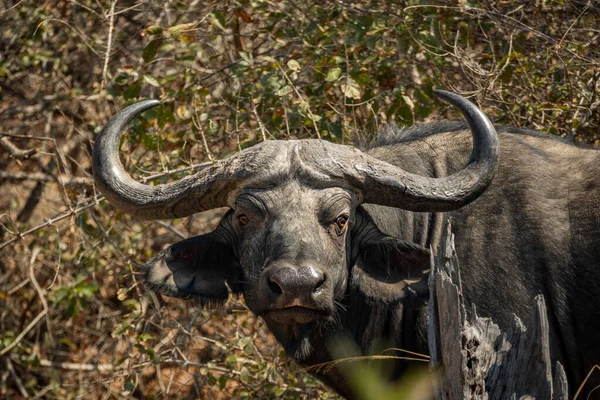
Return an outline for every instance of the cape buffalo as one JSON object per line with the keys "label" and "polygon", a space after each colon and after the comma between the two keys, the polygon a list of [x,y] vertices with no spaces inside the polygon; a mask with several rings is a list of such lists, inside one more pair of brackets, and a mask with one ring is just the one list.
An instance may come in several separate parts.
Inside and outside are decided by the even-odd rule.
{"label": "cape buffalo", "polygon": [[[361,149],[320,140],[264,141],[193,175],[169,184],[150,186],[134,181],[121,166],[118,153],[121,134],[129,121],[144,111],[158,105],[159,101],[144,101],[125,108],[108,123],[96,139],[92,158],[96,184],[113,205],[139,218],[154,219],[182,217],[221,206],[230,207],[215,231],[170,246],[145,265],[146,284],[160,293],[181,298],[195,298],[210,306],[225,302],[229,292],[242,293],[250,310],[262,318],[289,355],[306,367],[331,360],[326,338],[346,330],[366,354],[375,341],[384,341],[391,346],[426,353],[426,280],[430,259],[429,248],[436,248],[445,216],[452,218],[465,302],[476,304],[480,315],[488,316],[505,329],[514,314],[528,321],[534,297],[543,293],[549,307],[551,358],[565,366],[573,392],[600,355],[600,153],[526,130],[493,126],[476,106],[456,94],[437,90],[436,94],[459,109],[468,123],[445,121],[391,132]],[[353,393],[342,375],[334,369],[320,374],[320,378],[349,398]],[[397,378],[407,366],[405,362],[397,361],[391,378]]]}

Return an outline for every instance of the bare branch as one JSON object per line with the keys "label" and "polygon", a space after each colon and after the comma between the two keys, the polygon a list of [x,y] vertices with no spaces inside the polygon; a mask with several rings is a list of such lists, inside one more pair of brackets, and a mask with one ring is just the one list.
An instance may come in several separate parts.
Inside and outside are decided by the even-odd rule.
{"label": "bare branch", "polygon": [[84,371],[98,371],[102,373],[106,373],[111,372],[116,368],[111,364],[98,364],[82,363],[62,362],[58,362],[52,361],[45,359],[41,359],[39,362],[40,366],[45,367],[61,369],[65,370]]}
{"label": "bare branch", "polygon": [[9,372],[22,395],[25,399],[29,398],[29,394],[28,393],[24,387],[21,380],[17,374],[16,373],[12,364],[11,360],[7,358],[6,360],[5,360],[8,372]]}
{"label": "bare branch", "polygon": [[104,59],[104,64],[102,74],[102,82],[101,84],[103,88],[106,83],[107,78],[108,66],[110,58],[110,54],[112,49],[112,40],[114,28],[114,22],[115,14],[114,12],[117,1],[118,0],[114,0],[111,5],[109,16],[109,28],[107,42],[107,47]]}
{"label": "bare branch", "polygon": [[[34,269],[34,265],[37,257],[41,250],[41,247],[35,247],[30,260],[29,273],[30,280],[36,291],[39,297],[46,315],[49,313],[48,305],[44,294],[35,276]],[[45,318],[49,337],[51,343],[54,343],[54,337],[52,333],[52,328],[50,319],[47,317]]]}
{"label": "bare branch", "polygon": [[47,310],[44,310],[38,314],[27,326],[15,339],[14,341],[0,351],[0,357],[7,353],[16,346],[20,343],[20,342],[31,329],[47,314]]}
{"label": "bare branch", "polygon": [[[17,233],[14,237],[4,242],[0,243],[0,250],[12,243],[30,234],[38,231],[64,219],[77,215],[97,205],[106,198],[101,195],[97,195],[97,196],[83,200],[77,208],[69,210],[59,214],[43,223],[24,232]],[[183,172],[201,170],[213,164],[211,162],[200,163],[153,175],[139,179],[143,183],[166,176]]]}
{"label": "bare branch", "polygon": [[11,181],[18,181],[29,180],[39,182],[57,182],[59,181],[66,186],[83,186],[90,185],[94,182],[91,178],[83,177],[70,177],[62,176],[59,178],[51,175],[38,172],[33,173],[0,171],[0,179],[5,179]]}
{"label": "bare branch", "polygon": [[20,149],[16,146],[6,137],[0,137],[0,147],[4,150],[9,153],[11,158],[20,159],[26,159],[30,157],[36,153],[38,149],[30,149],[24,150]]}

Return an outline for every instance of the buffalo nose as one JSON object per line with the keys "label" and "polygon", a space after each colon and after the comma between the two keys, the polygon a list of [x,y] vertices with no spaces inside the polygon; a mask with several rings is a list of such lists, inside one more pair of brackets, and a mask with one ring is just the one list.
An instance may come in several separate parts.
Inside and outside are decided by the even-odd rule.
{"label": "buffalo nose", "polygon": [[276,295],[282,295],[287,298],[301,298],[307,295],[318,294],[319,289],[322,287],[326,280],[325,274],[319,269],[309,266],[291,267],[293,266],[283,266],[276,269],[269,274],[267,278],[268,285],[272,293]]}

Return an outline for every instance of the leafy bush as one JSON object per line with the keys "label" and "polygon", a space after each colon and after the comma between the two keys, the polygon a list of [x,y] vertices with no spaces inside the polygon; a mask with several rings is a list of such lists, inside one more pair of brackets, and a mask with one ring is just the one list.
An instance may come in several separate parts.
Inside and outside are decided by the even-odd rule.
{"label": "leafy bush", "polygon": [[144,98],[159,98],[164,104],[134,121],[123,144],[123,163],[134,176],[158,183],[181,178],[198,164],[226,156],[263,140],[313,137],[346,144],[355,134],[368,136],[387,124],[409,124],[456,115],[432,96],[432,88],[445,88],[472,97],[496,122],[530,128],[594,144],[600,140],[600,102],[598,98],[600,9],[593,1],[553,0],[538,2],[481,1],[342,1],[329,2],[213,1],[121,2],[105,0],[26,2],[8,0],[0,14],[0,200],[2,229],[0,233],[0,311],[1,397],[96,398],[221,398],[226,391],[233,397],[270,398],[331,398],[325,387],[285,359],[280,348],[240,300],[231,300],[223,310],[205,311],[148,292],[139,281],[140,264],[166,244],[213,228],[219,211],[180,220],[141,222],[114,210],[96,191],[91,180],[90,145],[103,124],[121,107]]}

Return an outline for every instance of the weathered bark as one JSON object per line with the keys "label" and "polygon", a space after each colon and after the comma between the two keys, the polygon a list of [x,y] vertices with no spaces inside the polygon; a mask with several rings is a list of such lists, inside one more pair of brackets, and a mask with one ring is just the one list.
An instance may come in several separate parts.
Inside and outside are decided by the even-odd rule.
{"label": "weathered bark", "polygon": [[430,293],[428,336],[432,366],[438,370],[439,380],[435,400],[488,399],[537,399],[560,400],[568,398],[568,387],[565,373],[561,363],[556,363],[553,377],[549,346],[549,330],[545,302],[542,294],[536,297],[529,329],[525,327],[515,315],[511,326],[505,333],[489,318],[477,317],[475,304],[468,314],[462,300],[460,285],[460,272],[450,225],[448,224],[436,258],[431,260],[433,268],[429,282]]}

